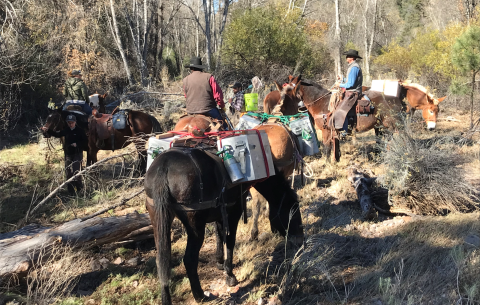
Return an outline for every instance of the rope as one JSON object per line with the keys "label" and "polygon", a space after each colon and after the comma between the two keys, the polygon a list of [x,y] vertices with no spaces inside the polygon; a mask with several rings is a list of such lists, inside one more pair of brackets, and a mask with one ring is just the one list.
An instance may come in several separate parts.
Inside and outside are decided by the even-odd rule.
{"label": "rope", "polygon": [[293,115],[270,115],[272,114],[261,113],[247,112],[246,115],[259,119],[262,123],[272,118],[278,119],[280,122],[288,126],[290,125],[290,121],[292,121],[292,119],[296,119],[301,118],[308,116],[308,114],[304,113],[300,113]]}

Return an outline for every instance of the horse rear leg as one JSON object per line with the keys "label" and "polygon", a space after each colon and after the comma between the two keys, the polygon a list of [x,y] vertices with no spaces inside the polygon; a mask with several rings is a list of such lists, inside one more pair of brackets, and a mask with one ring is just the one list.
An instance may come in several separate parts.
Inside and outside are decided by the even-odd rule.
{"label": "horse rear leg", "polygon": [[[233,208],[229,211],[228,215],[229,229],[230,233],[227,237],[226,240],[227,256],[224,265],[225,272],[227,277],[226,278],[226,283],[230,288],[238,284],[238,281],[233,273],[233,254],[236,241],[236,234],[238,226],[238,223],[242,214],[241,202],[239,200]],[[242,196],[244,201],[247,196]]]}
{"label": "horse rear leg", "polygon": [[185,252],[184,259],[183,259],[187,274],[190,282],[192,293],[196,302],[201,302],[206,299],[206,297],[199,281],[198,271],[199,253],[203,243],[204,239],[206,223],[200,220],[199,217],[189,217],[184,214],[182,218],[179,214],[179,217],[186,229],[188,237],[187,240],[187,246]]}
{"label": "horse rear leg", "polygon": [[381,151],[381,149],[380,149],[384,135],[384,134],[383,130],[380,129],[375,127],[374,129],[376,138],[376,144],[374,149],[374,153],[377,154],[379,154]]}
{"label": "horse rear leg", "polygon": [[161,293],[162,305],[168,305],[172,304],[169,288],[170,273],[171,269],[170,267],[171,253],[171,228],[174,217],[173,213],[169,210],[166,202],[162,202],[158,199],[154,202],[152,199],[147,197],[146,206],[153,226],[155,242],[157,250],[156,262],[158,275],[161,287]]}

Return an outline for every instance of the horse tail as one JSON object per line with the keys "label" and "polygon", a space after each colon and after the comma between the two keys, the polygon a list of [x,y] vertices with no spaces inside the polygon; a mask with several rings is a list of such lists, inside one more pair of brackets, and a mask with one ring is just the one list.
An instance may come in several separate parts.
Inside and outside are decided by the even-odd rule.
{"label": "horse tail", "polygon": [[160,124],[156,118],[151,115],[149,115],[150,120],[152,124],[152,129],[151,133],[153,133],[162,132],[162,128]]}
{"label": "horse tail", "polygon": [[162,304],[171,304],[171,298],[169,288],[169,283],[171,271],[170,265],[171,257],[171,227],[174,216],[169,207],[170,196],[169,192],[167,176],[168,171],[166,168],[157,172],[157,176],[155,180],[156,188],[153,197],[153,216],[154,218],[152,223],[156,238],[155,243],[156,241],[157,254],[156,258],[157,270],[161,288],[161,292]]}

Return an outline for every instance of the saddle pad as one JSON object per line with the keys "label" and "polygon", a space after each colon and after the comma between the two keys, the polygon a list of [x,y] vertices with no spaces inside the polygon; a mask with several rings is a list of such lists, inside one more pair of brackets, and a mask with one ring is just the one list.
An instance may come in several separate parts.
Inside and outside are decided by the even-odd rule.
{"label": "saddle pad", "polygon": [[119,112],[113,115],[112,116],[112,120],[113,128],[119,130],[124,129],[126,128],[128,124],[128,120],[127,118],[128,114],[124,111],[119,111]]}

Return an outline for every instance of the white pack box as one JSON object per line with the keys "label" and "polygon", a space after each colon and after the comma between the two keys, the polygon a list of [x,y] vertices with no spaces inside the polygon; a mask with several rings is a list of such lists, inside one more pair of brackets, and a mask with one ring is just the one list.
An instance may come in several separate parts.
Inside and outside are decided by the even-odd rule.
{"label": "white pack box", "polygon": [[290,127],[292,131],[296,136],[300,145],[299,149],[300,149],[301,153],[306,156],[313,155],[319,152],[318,145],[315,134],[315,130],[312,125],[308,116],[305,116],[301,118],[290,122]]}
{"label": "white pack box", "polygon": [[252,129],[256,126],[260,125],[261,123],[261,121],[255,118],[248,115],[249,114],[244,114],[240,119],[238,124],[236,125],[235,130],[241,130]]}
{"label": "white pack box", "polygon": [[[267,170],[265,165],[264,156],[260,145],[260,141],[257,132],[253,130],[245,130],[242,134],[222,139],[217,141],[217,146],[218,150],[227,149],[235,158],[240,165],[240,167],[245,178],[239,181],[240,182],[252,181],[268,177],[267,176]],[[263,144],[263,146],[267,160],[269,176],[273,176],[275,173],[270,144],[269,145],[268,137],[265,131],[261,130],[260,133]]]}
{"label": "white pack box", "polygon": [[175,135],[177,136],[164,137],[162,138],[150,137],[147,144],[147,171],[150,166],[154,160],[154,157],[159,156],[157,155],[171,148],[171,143],[176,139],[180,137],[179,135]]}
{"label": "white pack box", "polygon": [[385,84],[385,80],[372,80],[372,84],[370,90],[384,93]]}
{"label": "white pack box", "polygon": [[386,96],[390,96],[399,97],[400,91],[400,85],[398,81],[392,81],[386,80],[385,83],[384,89],[384,93]]}
{"label": "white pack box", "polygon": [[395,80],[372,80],[372,85],[370,89],[370,90],[374,91],[381,92],[385,95],[399,97],[401,88],[399,82]]}

